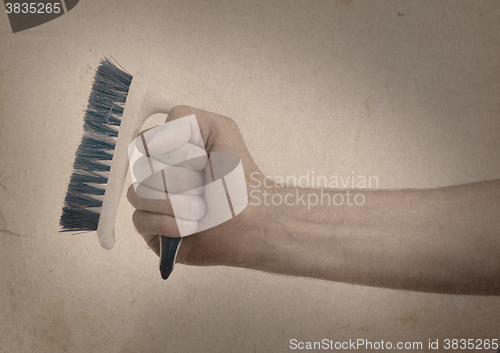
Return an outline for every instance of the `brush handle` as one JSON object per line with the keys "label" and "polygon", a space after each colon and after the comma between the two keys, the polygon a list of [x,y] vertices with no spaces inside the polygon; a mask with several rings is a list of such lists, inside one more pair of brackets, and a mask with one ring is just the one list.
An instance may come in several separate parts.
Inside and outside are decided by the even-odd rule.
{"label": "brush handle", "polygon": [[159,264],[160,272],[162,279],[166,280],[170,275],[173,270],[174,264],[178,249],[182,241],[182,238],[170,238],[160,234],[160,260]]}
{"label": "brush handle", "polygon": [[149,75],[142,73],[134,75],[128,92],[123,115],[119,130],[106,189],[102,208],[97,229],[97,233],[101,246],[107,249],[111,249],[115,243],[115,234],[114,230],[115,220],[119,204],[123,191],[129,163],[128,154],[128,146],[138,135],[145,121],[152,115],[158,113],[164,113],[168,114],[174,105],[170,96],[159,82]]}

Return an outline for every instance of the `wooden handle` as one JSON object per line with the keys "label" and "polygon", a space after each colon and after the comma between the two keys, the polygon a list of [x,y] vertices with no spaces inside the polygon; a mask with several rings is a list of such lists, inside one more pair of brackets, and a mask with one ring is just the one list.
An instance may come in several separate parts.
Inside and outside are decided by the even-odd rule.
{"label": "wooden handle", "polygon": [[114,224],[119,203],[123,190],[129,162],[128,157],[128,146],[138,135],[140,130],[147,118],[156,113],[168,113],[174,105],[162,86],[151,76],[143,73],[139,73],[133,77],[127,97],[117,139],[107,184],[102,208],[97,229],[97,233],[101,246],[107,249],[111,249],[115,244]]}

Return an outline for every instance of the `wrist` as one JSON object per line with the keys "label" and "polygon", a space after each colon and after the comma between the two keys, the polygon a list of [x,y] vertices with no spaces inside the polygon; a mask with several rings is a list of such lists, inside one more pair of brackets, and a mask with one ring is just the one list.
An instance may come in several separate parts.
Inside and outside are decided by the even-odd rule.
{"label": "wrist", "polygon": [[314,252],[308,250],[314,240],[321,236],[319,227],[322,226],[313,219],[320,221],[318,213],[323,212],[321,207],[311,208],[307,206],[307,202],[301,202],[311,193],[315,193],[319,190],[281,186],[267,179],[255,184],[249,190],[249,206],[252,216],[251,225],[248,229],[250,244],[246,245],[242,251],[246,255],[243,267],[267,272],[302,276],[303,275],[310,275],[307,265],[310,261],[307,257]]}
{"label": "wrist", "polygon": [[253,204],[259,205],[256,209],[261,215],[255,225],[258,235],[253,238],[259,240],[259,244],[254,244],[251,258],[253,262],[248,263],[245,267],[280,274],[346,281],[349,270],[349,258],[352,254],[351,242],[356,240],[347,235],[353,231],[352,212],[353,206],[337,205],[330,201],[339,191],[315,189],[296,187],[288,187],[273,183],[271,187],[268,182],[269,187],[260,189],[254,193]]}
{"label": "wrist", "polygon": [[236,256],[231,260],[234,262],[228,265],[250,269],[261,270],[269,272],[270,264],[276,260],[276,248],[285,242],[277,240],[281,238],[283,229],[280,226],[280,215],[282,211],[278,205],[270,202],[270,196],[280,192],[275,183],[268,179],[259,172],[250,174],[247,179],[248,194],[249,202],[247,207],[244,212],[237,216],[239,227],[238,241],[235,245],[238,247],[235,252]]}

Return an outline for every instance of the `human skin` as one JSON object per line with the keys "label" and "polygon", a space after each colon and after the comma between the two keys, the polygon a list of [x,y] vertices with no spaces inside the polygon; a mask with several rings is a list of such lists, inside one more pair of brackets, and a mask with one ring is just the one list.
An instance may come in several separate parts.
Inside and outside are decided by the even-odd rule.
{"label": "human skin", "polygon": [[[286,275],[307,277],[363,285],[397,289],[443,293],[493,295],[500,295],[500,180],[423,190],[363,190],[364,202],[362,206],[349,205],[335,206],[326,202],[311,206],[296,199],[297,189],[276,184],[263,175],[253,160],[234,121],[229,118],[187,106],[178,106],[171,110],[168,121],[195,114],[200,128],[207,152],[234,152],[241,158],[247,181],[247,190],[255,195],[281,195],[275,199],[287,200],[288,204],[267,202],[251,202],[243,212],[230,220],[213,228],[185,237],[177,255],[176,262],[189,265],[204,266],[222,265],[245,268]],[[159,234],[178,238],[179,233],[169,200],[155,200],[139,198],[131,184],[127,197],[136,210],[133,215],[134,225],[152,250],[159,256]],[[318,200],[331,198],[340,191],[300,188],[300,194],[317,196]]]}

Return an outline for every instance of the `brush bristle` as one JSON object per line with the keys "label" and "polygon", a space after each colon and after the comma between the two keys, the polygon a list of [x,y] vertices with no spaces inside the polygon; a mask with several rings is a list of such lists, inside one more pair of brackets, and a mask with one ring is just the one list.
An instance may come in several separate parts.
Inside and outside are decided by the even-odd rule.
{"label": "brush bristle", "polygon": [[70,232],[93,231],[97,229],[102,201],[107,181],[116,140],[127,95],[132,79],[132,75],[120,69],[108,59],[103,59],[96,72],[84,119],[84,135],[75,155],[74,169],[70,179],[60,222],[61,232]]}

